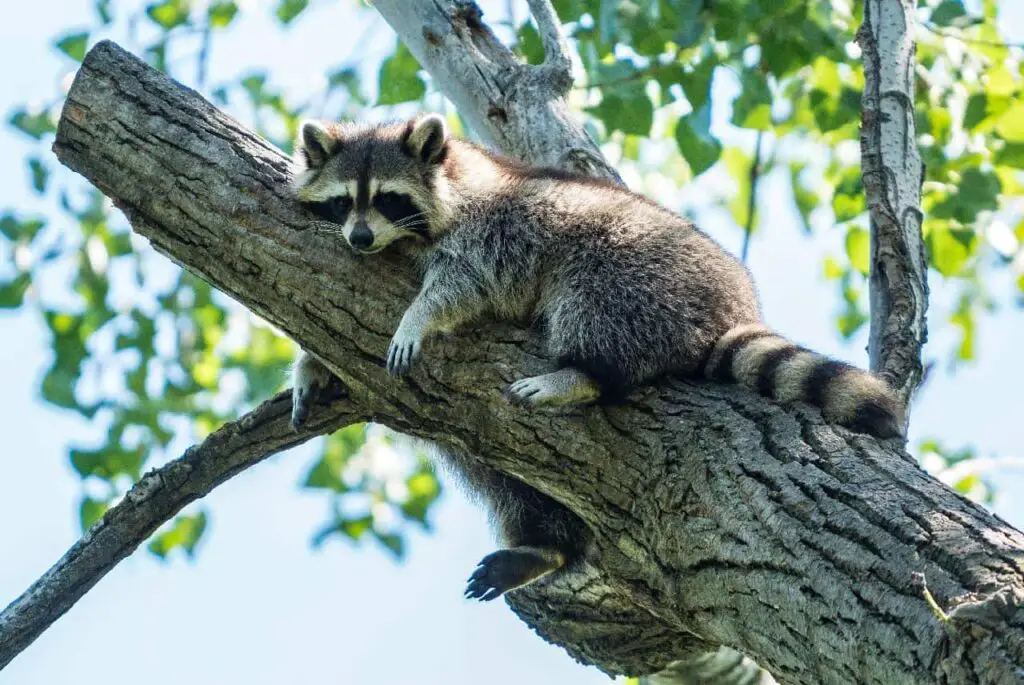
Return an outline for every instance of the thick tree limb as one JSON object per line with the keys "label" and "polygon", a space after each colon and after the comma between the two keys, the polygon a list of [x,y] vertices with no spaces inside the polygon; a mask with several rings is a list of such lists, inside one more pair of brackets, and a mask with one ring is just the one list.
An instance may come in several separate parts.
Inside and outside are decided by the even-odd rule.
{"label": "thick tree limb", "polygon": [[190,503],[203,497],[223,482],[270,456],[320,435],[364,419],[343,399],[317,407],[310,424],[297,433],[290,428],[291,397],[287,391],[264,403],[238,420],[226,424],[177,459],[144,475],[117,505],[113,507],[51,568],[0,614],[0,671],[122,560],[129,555],[161,525]]}
{"label": "thick tree limb", "polygon": [[[522,332],[495,326],[429,346],[422,364],[404,381],[389,379],[382,365],[387,340],[415,288],[415,277],[400,257],[357,258],[336,241],[309,228],[308,217],[288,198],[289,161],[194,93],[173,83],[108,42],[90,51],[69,94],[55,147],[61,160],[107,192],[155,247],[267,318],[327,362],[348,390],[352,413],[404,432],[464,448],[486,463],[525,481],[571,508],[593,529],[595,543],[586,568],[513,593],[508,602],[539,634],[609,673],[644,674],[729,644],[767,667],[781,683],[1015,683],[1024,657],[1024,535],[923,473],[899,447],[825,425],[816,411],[799,407],[788,411],[739,388],[669,381],[637,393],[626,407],[585,409],[563,417],[511,408],[500,396],[506,382],[546,367]],[[912,572],[922,572],[939,604],[953,617],[941,624],[912,581]]]}
{"label": "thick tree limb", "polygon": [[871,319],[869,349],[871,369],[883,376],[897,389],[906,405],[923,377],[922,350],[927,337],[926,314],[928,299],[927,268],[921,231],[923,217],[920,202],[924,170],[917,146],[914,107],[915,51],[913,14],[917,4],[911,0],[866,0],[863,21],[856,38],[863,52],[865,86],[862,98],[861,162],[872,233],[870,287]]}

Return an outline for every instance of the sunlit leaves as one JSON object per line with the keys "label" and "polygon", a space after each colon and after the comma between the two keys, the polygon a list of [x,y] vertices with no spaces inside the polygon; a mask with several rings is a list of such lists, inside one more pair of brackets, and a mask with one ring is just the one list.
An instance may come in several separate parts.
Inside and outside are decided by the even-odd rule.
{"label": "sunlit leaves", "polygon": [[929,216],[936,218],[952,218],[964,225],[969,225],[975,221],[979,212],[997,209],[999,205],[998,199],[1001,189],[1000,179],[993,173],[976,168],[966,168],[956,184],[956,191],[930,209]]}
{"label": "sunlit leaves", "polygon": [[969,447],[954,449],[937,440],[925,440],[920,446],[920,458],[923,467],[962,494],[975,501],[991,505],[993,499],[994,489],[984,476],[984,470],[973,467],[972,463],[978,456],[973,448]]}
{"label": "sunlit leaves", "polygon": [[31,284],[31,276],[27,273],[19,273],[11,279],[7,280],[0,276],[0,309],[10,309],[20,307],[23,303],[25,294]]}
{"label": "sunlit leaves", "polygon": [[944,276],[949,277],[960,275],[971,254],[975,237],[973,231],[958,230],[934,222],[926,237],[926,245],[930,264],[940,273]]}
{"label": "sunlit leaves", "polygon": [[529,22],[525,22],[518,31],[515,52],[525,60],[528,64],[535,65],[541,64],[544,59],[543,45],[539,35],[533,24]]}
{"label": "sunlit leaves", "polygon": [[12,127],[36,140],[41,140],[44,136],[56,132],[56,123],[50,112],[46,110],[31,112],[24,108],[14,110],[8,121]]}
{"label": "sunlit leaves", "polygon": [[935,9],[930,16],[930,20],[934,23],[940,26],[950,26],[958,19],[966,16],[967,13],[962,0],[943,0]]}
{"label": "sunlit leaves", "polygon": [[49,175],[49,170],[45,163],[37,157],[34,157],[29,160],[28,164],[31,177],[31,184],[33,189],[36,193],[41,194],[45,192]]}
{"label": "sunlit leaves", "polygon": [[83,533],[103,517],[110,506],[110,502],[103,499],[95,499],[89,496],[84,496],[79,507],[79,516],[80,526]]}
{"label": "sunlit leaves", "polygon": [[12,213],[8,212],[0,216],[0,233],[8,240],[12,242],[17,242],[30,243],[45,225],[44,220],[38,218],[22,219]]}
{"label": "sunlit leaves", "polygon": [[608,135],[617,130],[630,135],[647,136],[653,123],[654,107],[645,90],[646,79],[641,76],[630,62],[619,61],[609,64],[601,64],[594,77],[601,86],[602,99],[600,103],[586,109],[590,114],[604,123]]}
{"label": "sunlit leaves", "polygon": [[425,83],[419,75],[420,65],[404,45],[400,43],[394,54],[382,64],[379,73],[379,88],[378,105],[392,105],[422,98],[426,90]]}
{"label": "sunlit leaves", "polygon": [[676,124],[675,131],[675,139],[680,152],[690,167],[695,177],[711,168],[720,157],[722,152],[722,145],[709,131],[706,121],[701,117],[689,114],[680,118]]}
{"label": "sunlit leaves", "polygon": [[189,4],[187,0],[166,0],[165,2],[148,5],[146,9],[146,15],[155,23],[166,31],[188,23],[189,17]]}
{"label": "sunlit leaves", "polygon": [[413,456],[411,446],[405,438],[402,445],[396,445],[391,435],[376,427],[372,433],[364,424],[358,424],[339,431],[325,439],[323,454],[306,475],[304,487],[333,493],[334,501],[331,519],[314,535],[313,544],[318,546],[337,536],[353,541],[359,541],[368,535],[397,557],[404,555],[404,520],[428,529],[428,512],[440,493],[440,486],[428,461]]}
{"label": "sunlit leaves", "polygon": [[275,11],[275,15],[282,24],[289,24],[303,12],[308,7],[308,0],[279,0]]}
{"label": "sunlit leaves", "polygon": [[230,25],[237,14],[239,10],[238,5],[234,2],[229,0],[227,1],[221,1],[212,3],[208,10],[208,17],[209,23],[212,28],[224,28]]}
{"label": "sunlit leaves", "polygon": [[362,84],[358,71],[351,67],[345,67],[332,71],[328,76],[328,87],[330,91],[340,88],[346,92],[351,102],[361,105],[367,104],[367,100],[362,90]]}
{"label": "sunlit leaves", "polygon": [[85,55],[89,37],[89,31],[68,34],[56,42],[56,47],[63,53],[72,59],[77,62],[81,62]]}
{"label": "sunlit leaves", "polygon": [[320,458],[309,472],[304,483],[304,487],[316,489],[328,489],[340,493],[348,492],[349,488],[342,480],[342,472],[348,461],[366,442],[366,424],[354,424],[336,432],[325,439],[323,452]]}
{"label": "sunlit leaves", "polygon": [[194,557],[195,549],[207,527],[207,515],[201,511],[193,516],[182,515],[178,516],[168,529],[158,533],[150,542],[148,546],[149,551],[159,558],[164,559],[175,549],[180,549],[190,558]]}
{"label": "sunlit leaves", "polygon": [[740,76],[742,89],[739,95],[733,103],[732,123],[738,127],[762,130],[767,130],[771,125],[771,110],[772,96],[764,74],[755,69],[745,69]]}
{"label": "sunlit leaves", "polygon": [[1001,115],[995,126],[995,131],[1004,139],[1012,143],[1024,143],[1024,102],[1017,101],[1008,110]]}
{"label": "sunlit leaves", "polygon": [[870,235],[867,230],[855,225],[849,225],[847,232],[845,242],[846,253],[851,265],[863,275],[868,275],[870,267]]}

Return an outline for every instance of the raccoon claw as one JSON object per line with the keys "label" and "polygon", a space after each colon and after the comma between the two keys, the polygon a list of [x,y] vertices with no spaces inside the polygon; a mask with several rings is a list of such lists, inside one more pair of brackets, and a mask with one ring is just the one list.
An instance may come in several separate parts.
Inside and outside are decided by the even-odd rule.
{"label": "raccoon claw", "polygon": [[511,384],[505,392],[505,396],[508,401],[514,405],[519,406],[533,405],[537,404],[544,399],[545,395],[542,393],[545,389],[542,384],[537,382],[537,378],[525,378]]}
{"label": "raccoon claw", "polygon": [[464,596],[468,599],[476,599],[480,601],[491,601],[513,587],[506,584],[501,577],[504,565],[500,561],[502,553],[507,551],[504,550],[490,554],[482,559],[468,581]]}
{"label": "raccoon claw", "polygon": [[419,340],[414,338],[399,340],[397,336],[392,341],[389,348],[387,358],[387,369],[390,374],[394,376],[401,376],[407,374],[411,369],[413,363],[420,353],[421,344]]}
{"label": "raccoon claw", "polygon": [[304,388],[298,386],[293,389],[291,421],[291,426],[294,431],[301,429],[306,422],[312,406],[315,402],[318,394],[318,387],[312,385]]}
{"label": "raccoon claw", "polygon": [[481,601],[490,601],[509,591],[523,586],[563,566],[565,561],[564,557],[558,552],[531,547],[518,547],[493,552],[482,559],[468,581],[464,596],[468,599],[477,599]]}

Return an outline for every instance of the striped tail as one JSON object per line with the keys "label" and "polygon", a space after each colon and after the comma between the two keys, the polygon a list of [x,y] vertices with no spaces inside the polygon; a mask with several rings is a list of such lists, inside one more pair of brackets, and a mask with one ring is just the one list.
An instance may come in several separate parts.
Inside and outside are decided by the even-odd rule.
{"label": "striped tail", "polygon": [[732,328],[718,340],[705,367],[705,377],[720,382],[734,382],[748,387],[767,397],[783,402],[802,401],[818,407],[827,421],[840,424],[858,432],[868,433],[880,438],[902,437],[904,421],[902,405],[887,383],[873,374],[798,346],[760,324],[744,324]]}

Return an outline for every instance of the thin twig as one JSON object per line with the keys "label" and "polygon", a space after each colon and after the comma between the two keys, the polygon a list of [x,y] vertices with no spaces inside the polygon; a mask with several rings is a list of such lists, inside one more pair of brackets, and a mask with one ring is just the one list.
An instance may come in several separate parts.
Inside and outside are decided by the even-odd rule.
{"label": "thin twig", "polygon": [[197,90],[202,90],[205,88],[207,77],[209,54],[211,43],[212,25],[208,19],[202,30],[200,48],[197,59],[197,73],[196,80]]}
{"label": "thin twig", "polygon": [[571,69],[571,49],[559,19],[550,0],[528,0],[529,7],[542,41],[545,57],[543,64],[561,69]]}
{"label": "thin twig", "polygon": [[1013,43],[967,37],[959,33],[938,26],[930,22],[922,22],[921,26],[927,30],[939,36],[956,40],[966,44],[1011,49],[1024,49],[1024,43]]}
{"label": "thin twig", "polygon": [[747,263],[750,244],[756,216],[756,195],[761,173],[760,168],[762,143],[764,131],[759,129],[756,139],[754,153],[749,175],[750,192],[748,200],[748,212],[741,254],[741,263]]}

